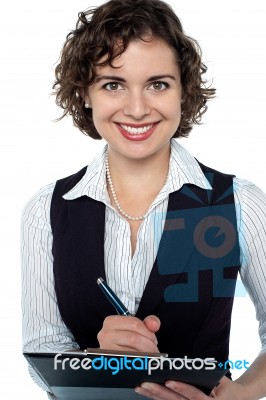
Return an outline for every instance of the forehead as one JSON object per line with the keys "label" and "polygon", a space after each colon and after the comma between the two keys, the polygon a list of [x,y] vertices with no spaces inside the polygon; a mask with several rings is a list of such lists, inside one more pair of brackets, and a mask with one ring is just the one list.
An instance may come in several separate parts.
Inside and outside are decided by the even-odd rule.
{"label": "forehead", "polygon": [[[157,70],[161,72],[175,72],[179,71],[178,57],[174,49],[161,39],[152,38],[145,40],[137,39],[131,41],[125,51],[113,60],[111,64],[96,67],[96,74],[98,75],[111,70],[119,73],[128,71],[137,72],[145,71],[149,70],[154,72]],[[104,56],[101,62],[106,60],[108,56]],[[119,42],[117,45],[119,51]]]}

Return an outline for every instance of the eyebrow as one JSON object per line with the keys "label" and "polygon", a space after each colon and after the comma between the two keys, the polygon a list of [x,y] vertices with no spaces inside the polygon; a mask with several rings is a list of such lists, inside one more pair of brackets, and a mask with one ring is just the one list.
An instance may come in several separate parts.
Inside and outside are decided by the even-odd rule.
{"label": "eyebrow", "polygon": [[[106,75],[100,75],[95,78],[95,83],[97,83],[102,80],[110,80],[120,82],[125,82],[127,81],[123,78],[118,76]],[[176,80],[176,78],[172,75],[167,74],[165,75],[158,75],[148,78],[147,82],[157,81],[163,79],[170,78],[168,79]]]}
{"label": "eyebrow", "polygon": [[149,82],[154,81],[160,80],[162,79],[169,78],[173,80],[177,80],[176,79],[173,75],[166,74],[168,75],[158,75],[150,77],[147,81]]}
{"label": "eyebrow", "polygon": [[123,78],[117,76],[105,75],[98,75],[100,76],[96,76],[95,81],[95,83],[97,83],[102,80],[109,80],[122,82],[126,82],[127,81]]}

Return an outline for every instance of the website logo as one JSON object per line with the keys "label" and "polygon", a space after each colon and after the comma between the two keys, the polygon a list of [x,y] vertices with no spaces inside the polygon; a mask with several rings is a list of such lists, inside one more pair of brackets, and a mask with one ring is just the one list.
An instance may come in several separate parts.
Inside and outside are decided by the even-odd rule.
{"label": "website logo", "polygon": [[215,369],[217,363],[214,358],[207,358],[203,359],[199,358],[191,359],[186,356],[183,358],[167,358],[162,356],[158,357],[129,357],[125,356],[121,357],[111,357],[101,356],[93,358],[85,357],[80,358],[76,357],[65,357],[60,353],[54,357],[54,370],[64,370],[68,369],[77,370],[81,369],[89,371],[93,369],[98,371],[103,370],[110,370],[113,376],[124,370],[140,370],[147,371],[148,375],[152,375],[152,371],[158,370],[162,370],[165,368],[172,370],[179,370],[183,369],[194,370],[198,370],[202,369],[211,370]]}

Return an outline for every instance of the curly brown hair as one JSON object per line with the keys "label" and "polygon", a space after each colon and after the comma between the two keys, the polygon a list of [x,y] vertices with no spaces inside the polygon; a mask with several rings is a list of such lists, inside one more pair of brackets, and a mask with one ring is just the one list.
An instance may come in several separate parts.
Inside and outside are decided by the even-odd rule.
{"label": "curly brown hair", "polygon": [[111,0],[96,8],[91,8],[83,12],[79,13],[76,28],[68,34],[62,50],[60,59],[55,71],[56,80],[53,87],[57,105],[65,110],[60,119],[68,114],[72,116],[74,124],[85,134],[95,139],[102,139],[93,124],[92,110],[84,107],[84,101],[83,97],[87,87],[93,83],[96,77],[95,66],[112,65],[113,60],[125,51],[132,40],[140,39],[145,41],[147,37],[161,39],[174,49],[180,68],[183,100],[181,120],[178,128],[173,137],[187,137],[194,124],[199,124],[202,116],[207,110],[207,101],[215,96],[215,89],[207,87],[203,75],[208,69],[201,59],[201,50],[197,42],[185,34],[180,21],[170,6],[159,0]]}

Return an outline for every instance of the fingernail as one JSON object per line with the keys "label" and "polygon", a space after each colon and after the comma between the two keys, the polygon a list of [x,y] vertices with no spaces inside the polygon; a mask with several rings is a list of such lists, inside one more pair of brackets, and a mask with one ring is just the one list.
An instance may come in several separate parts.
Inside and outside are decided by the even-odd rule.
{"label": "fingernail", "polygon": [[166,387],[172,389],[172,390],[176,388],[175,387],[174,383],[170,382],[167,382],[165,385]]}
{"label": "fingernail", "polygon": [[152,390],[153,386],[153,384],[148,382],[145,382],[141,384],[141,388],[143,388],[147,390]]}
{"label": "fingernail", "polygon": [[142,395],[143,393],[141,389],[142,388],[137,388],[139,387],[135,388],[135,392],[138,394]]}

